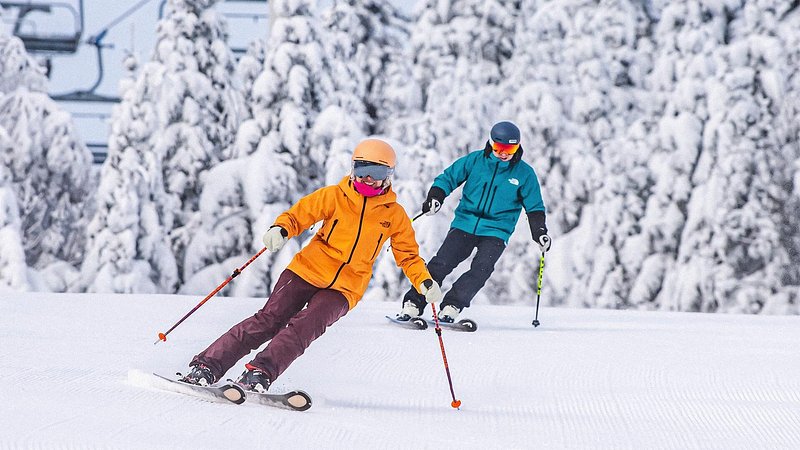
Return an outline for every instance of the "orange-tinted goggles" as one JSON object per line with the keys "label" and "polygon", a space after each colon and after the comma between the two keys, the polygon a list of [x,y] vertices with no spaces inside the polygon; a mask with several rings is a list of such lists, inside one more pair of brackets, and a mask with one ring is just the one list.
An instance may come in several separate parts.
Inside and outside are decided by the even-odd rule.
{"label": "orange-tinted goggles", "polygon": [[490,139],[490,143],[493,150],[499,153],[505,153],[511,155],[517,152],[521,144],[507,144],[496,142]]}

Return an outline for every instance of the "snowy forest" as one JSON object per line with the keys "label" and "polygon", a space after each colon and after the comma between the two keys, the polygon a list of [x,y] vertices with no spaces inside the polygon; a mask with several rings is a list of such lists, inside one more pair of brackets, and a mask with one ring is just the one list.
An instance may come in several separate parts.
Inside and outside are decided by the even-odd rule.
{"label": "snowy forest", "polygon": [[[147,61],[132,55],[119,62],[126,70],[111,121],[107,160],[97,168],[70,115],[48,96],[45,72],[17,38],[0,36],[0,293],[19,291],[206,294],[263,247],[261,237],[273,220],[299,198],[348,174],[353,146],[367,136],[386,138],[399,152],[394,188],[410,217],[416,215],[435,176],[459,157],[484,146],[492,123],[508,119],[520,126],[526,161],[533,166],[541,183],[553,245],[547,255],[541,305],[625,309],[776,314],[800,314],[800,1],[776,0],[420,0],[410,15],[378,0],[271,0],[270,29],[254,37],[245,55],[236,58],[227,42],[227,25],[210,0],[168,0],[155,32],[158,40]],[[540,254],[523,215],[494,273],[474,303],[534,305]],[[315,229],[273,254],[265,253],[218,295],[265,297],[281,271]],[[382,251],[366,299],[399,302],[409,285],[388,252]],[[423,258],[430,259],[445,236],[460,194],[448,196],[441,213],[414,222]]]}

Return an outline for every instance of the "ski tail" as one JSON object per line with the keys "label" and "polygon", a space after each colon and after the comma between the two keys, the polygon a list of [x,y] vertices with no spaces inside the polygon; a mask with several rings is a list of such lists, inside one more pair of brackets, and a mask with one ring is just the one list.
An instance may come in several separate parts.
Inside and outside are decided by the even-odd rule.
{"label": "ski tail", "polygon": [[237,384],[230,382],[209,386],[204,386],[196,385],[176,380],[153,373],[150,387],[188,395],[191,395],[213,401],[225,401],[237,404],[245,403],[246,397],[245,391]]}

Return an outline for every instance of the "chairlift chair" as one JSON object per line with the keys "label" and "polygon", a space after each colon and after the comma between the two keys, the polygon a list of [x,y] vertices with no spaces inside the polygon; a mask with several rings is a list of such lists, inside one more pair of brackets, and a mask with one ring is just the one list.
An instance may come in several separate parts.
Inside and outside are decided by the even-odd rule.
{"label": "chairlift chair", "polygon": [[[17,13],[13,28],[13,35],[21,39],[27,51],[31,53],[55,53],[68,54],[75,53],[80,45],[84,27],[84,21],[83,0],[77,0],[77,4],[57,1],[21,1],[0,1],[0,7],[7,9],[16,9]],[[64,13],[70,14],[74,22],[71,30],[60,30],[51,33],[38,31],[38,28],[48,28],[46,27],[37,27],[37,22],[26,16],[31,13],[42,13],[54,15]]]}

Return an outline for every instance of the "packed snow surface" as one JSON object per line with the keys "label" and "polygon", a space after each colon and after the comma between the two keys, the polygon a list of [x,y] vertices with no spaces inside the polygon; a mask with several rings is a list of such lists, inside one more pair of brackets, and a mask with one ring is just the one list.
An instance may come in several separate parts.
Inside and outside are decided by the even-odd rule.
{"label": "packed snow surface", "polygon": [[[800,338],[800,317],[650,312],[542,308],[539,328],[531,327],[534,307],[474,305],[463,315],[479,322],[477,333],[442,331],[456,397],[462,401],[461,410],[454,410],[435,330],[415,331],[393,325],[383,317],[399,310],[399,303],[365,301],[331,328],[272,385],[274,391],[302,388],[315,399],[308,412],[295,412],[251,404],[237,405],[211,402],[149,387],[149,374],[185,372],[189,359],[232,325],[261,308],[263,298],[213,298],[156,346],[155,339],[201,300],[193,296],[70,294],[1,294],[0,299],[0,358],[2,411],[0,448],[146,448],[150,449],[313,448],[431,448],[520,449],[524,448],[705,449],[800,448],[800,359],[796,348]],[[235,378],[243,369],[244,359],[226,375]]]}

